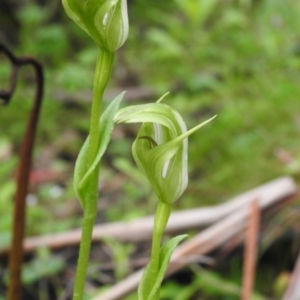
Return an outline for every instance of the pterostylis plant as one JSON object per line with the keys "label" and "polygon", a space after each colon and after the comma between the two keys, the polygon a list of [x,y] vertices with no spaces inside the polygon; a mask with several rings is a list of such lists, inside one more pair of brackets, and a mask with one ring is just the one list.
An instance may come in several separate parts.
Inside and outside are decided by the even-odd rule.
{"label": "pterostylis plant", "polygon": [[145,271],[139,287],[138,294],[139,300],[159,300],[159,289],[173,251],[178,244],[186,235],[182,235],[169,240],[165,245],[161,246],[162,236],[170,215],[173,203],[182,195],[188,184],[187,159],[187,137],[211,120],[211,119],[199,125],[188,131],[182,118],[176,111],[169,106],[161,103],[162,97],[158,102],[149,104],[130,106],[119,110],[119,105],[123,97],[123,93],[114,99],[102,115],[101,113],[102,97],[110,76],[113,63],[114,53],[126,40],[128,32],[127,0],[62,0],[64,8],[71,19],[92,37],[99,47],[99,55],[96,66],[89,136],[83,146],[77,158],[74,175],[74,189],[82,205],[84,213],[82,229],[82,236],[74,288],[73,300],[82,300],[88,262],[93,227],[97,211],[99,168],[101,158],[107,147],[115,123],[143,123],[132,148],[134,158],[138,167],[145,175],[150,182],[159,200],[155,216],[152,242],[151,259]]}
{"label": "pterostylis plant", "polygon": [[188,150],[188,136],[212,120],[214,117],[187,131],[185,123],[179,113],[166,104],[160,103],[163,97],[159,101],[155,103],[132,106],[121,109],[116,114],[115,121],[119,123],[143,123],[133,144],[132,149],[133,156],[138,167],[147,178],[151,184],[158,198],[158,203],[155,215],[152,242],[151,256],[150,261],[145,270],[138,291],[138,300],[155,300],[159,299],[160,287],[169,263],[172,253],[180,241],[186,237],[186,235],[180,235],[169,240],[165,245],[161,246],[162,236],[168,221],[172,208],[172,204],[182,195],[186,188],[188,183],[188,172],[187,168]]}
{"label": "pterostylis plant", "polygon": [[107,147],[114,124],[113,118],[117,110],[123,94],[114,99],[103,114],[101,114],[102,102],[103,94],[111,74],[115,52],[119,48],[123,45],[128,35],[128,25],[127,0],[62,0],[65,11],[70,18],[89,35],[92,37],[99,47],[99,53],[96,65],[93,88],[93,94],[89,135],[80,152],[75,166],[74,177],[74,188],[77,195],[80,200],[84,213],[83,215],[82,234],[73,295],[73,300],[82,300],[84,292],[85,281],[90,249],[92,232],[97,211],[99,168],[100,160]]}

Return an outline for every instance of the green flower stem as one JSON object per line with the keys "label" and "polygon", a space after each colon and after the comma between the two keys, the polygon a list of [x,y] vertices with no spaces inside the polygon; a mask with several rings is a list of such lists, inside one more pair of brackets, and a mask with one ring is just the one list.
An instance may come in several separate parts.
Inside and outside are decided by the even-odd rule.
{"label": "green flower stem", "polygon": [[[95,168],[92,174],[89,184],[89,192],[85,195],[83,220],[82,229],[82,234],[79,253],[74,289],[73,300],[82,300],[83,298],[84,288],[89,257],[93,227],[97,212],[98,188],[99,168]],[[94,81],[93,96],[91,115],[88,150],[88,159],[87,163],[89,167],[92,165],[97,153],[98,146],[101,141],[99,141],[99,123],[101,112],[103,94],[108,82],[111,73],[114,57],[114,53],[101,50],[99,54],[96,66]]]}
{"label": "green flower stem", "polygon": [[161,201],[159,201],[156,212],[154,221],[153,232],[152,241],[151,258],[150,262],[151,268],[151,273],[153,273],[153,283],[148,283],[152,285],[155,281],[156,275],[159,269],[160,265],[160,253],[161,243],[162,237],[168,221],[171,211],[171,205]]}
{"label": "green flower stem", "polygon": [[98,136],[99,128],[99,122],[101,114],[102,100],[105,88],[106,88],[111,73],[114,57],[114,52],[109,52],[101,49],[97,60],[95,73],[94,78],[94,85],[92,106],[91,115],[90,129],[89,151],[89,155],[90,161],[88,162],[89,166],[92,164],[97,152],[99,141],[99,134]]}
{"label": "green flower stem", "polygon": [[79,257],[77,265],[76,275],[74,287],[73,300],[82,300],[83,298],[84,289],[86,276],[90,250],[91,242],[91,238],[94,225],[95,218],[97,213],[96,209],[89,205],[84,212],[82,227],[82,231],[81,240],[80,246]]}

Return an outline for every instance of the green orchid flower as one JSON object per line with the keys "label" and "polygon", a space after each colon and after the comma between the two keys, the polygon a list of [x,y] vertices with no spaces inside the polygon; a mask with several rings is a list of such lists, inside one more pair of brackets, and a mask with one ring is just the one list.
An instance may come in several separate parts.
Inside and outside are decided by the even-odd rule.
{"label": "green orchid flower", "polygon": [[133,156],[138,167],[145,175],[148,179],[153,187],[160,201],[169,204],[173,203],[182,195],[186,188],[188,183],[188,172],[187,168],[188,148],[188,144],[187,137],[200,128],[212,120],[214,117],[187,131],[185,123],[179,113],[166,104],[157,102],[157,103],[130,106],[119,110],[115,117],[115,122],[120,123],[143,123],[139,131],[136,139],[132,147]]}
{"label": "green orchid flower", "polygon": [[68,16],[80,27],[92,37],[99,46],[107,51],[114,52],[123,45],[128,36],[128,27],[127,0],[62,0],[64,8]]}

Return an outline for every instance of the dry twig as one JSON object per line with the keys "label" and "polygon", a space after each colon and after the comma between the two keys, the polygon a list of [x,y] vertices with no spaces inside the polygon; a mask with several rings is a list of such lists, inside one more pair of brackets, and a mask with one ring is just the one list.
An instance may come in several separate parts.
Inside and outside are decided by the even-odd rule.
{"label": "dry twig", "polygon": [[252,292],[255,275],[255,269],[257,254],[257,244],[259,228],[260,216],[260,212],[256,199],[251,203],[250,210],[250,215],[248,221],[245,244],[244,263],[243,277],[242,300],[250,300]]}

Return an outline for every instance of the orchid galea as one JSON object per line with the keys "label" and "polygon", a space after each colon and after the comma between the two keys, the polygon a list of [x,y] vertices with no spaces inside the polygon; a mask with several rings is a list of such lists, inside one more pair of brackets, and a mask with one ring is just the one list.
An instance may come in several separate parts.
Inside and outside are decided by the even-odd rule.
{"label": "orchid galea", "polygon": [[114,120],[119,123],[143,123],[140,129],[132,147],[133,156],[138,167],[145,175],[151,184],[156,193],[159,200],[170,204],[174,202],[182,195],[186,188],[188,183],[188,172],[187,168],[188,150],[188,142],[187,137],[213,119],[210,119],[187,131],[185,123],[179,113],[166,104],[160,103],[147,104],[132,106],[119,110]]}
{"label": "orchid galea", "polygon": [[62,0],[63,5],[68,16],[81,28],[94,39],[94,40],[99,46],[107,51],[114,52],[124,44],[128,36],[128,23],[127,0],[89,0],[85,1],[81,0]]}

